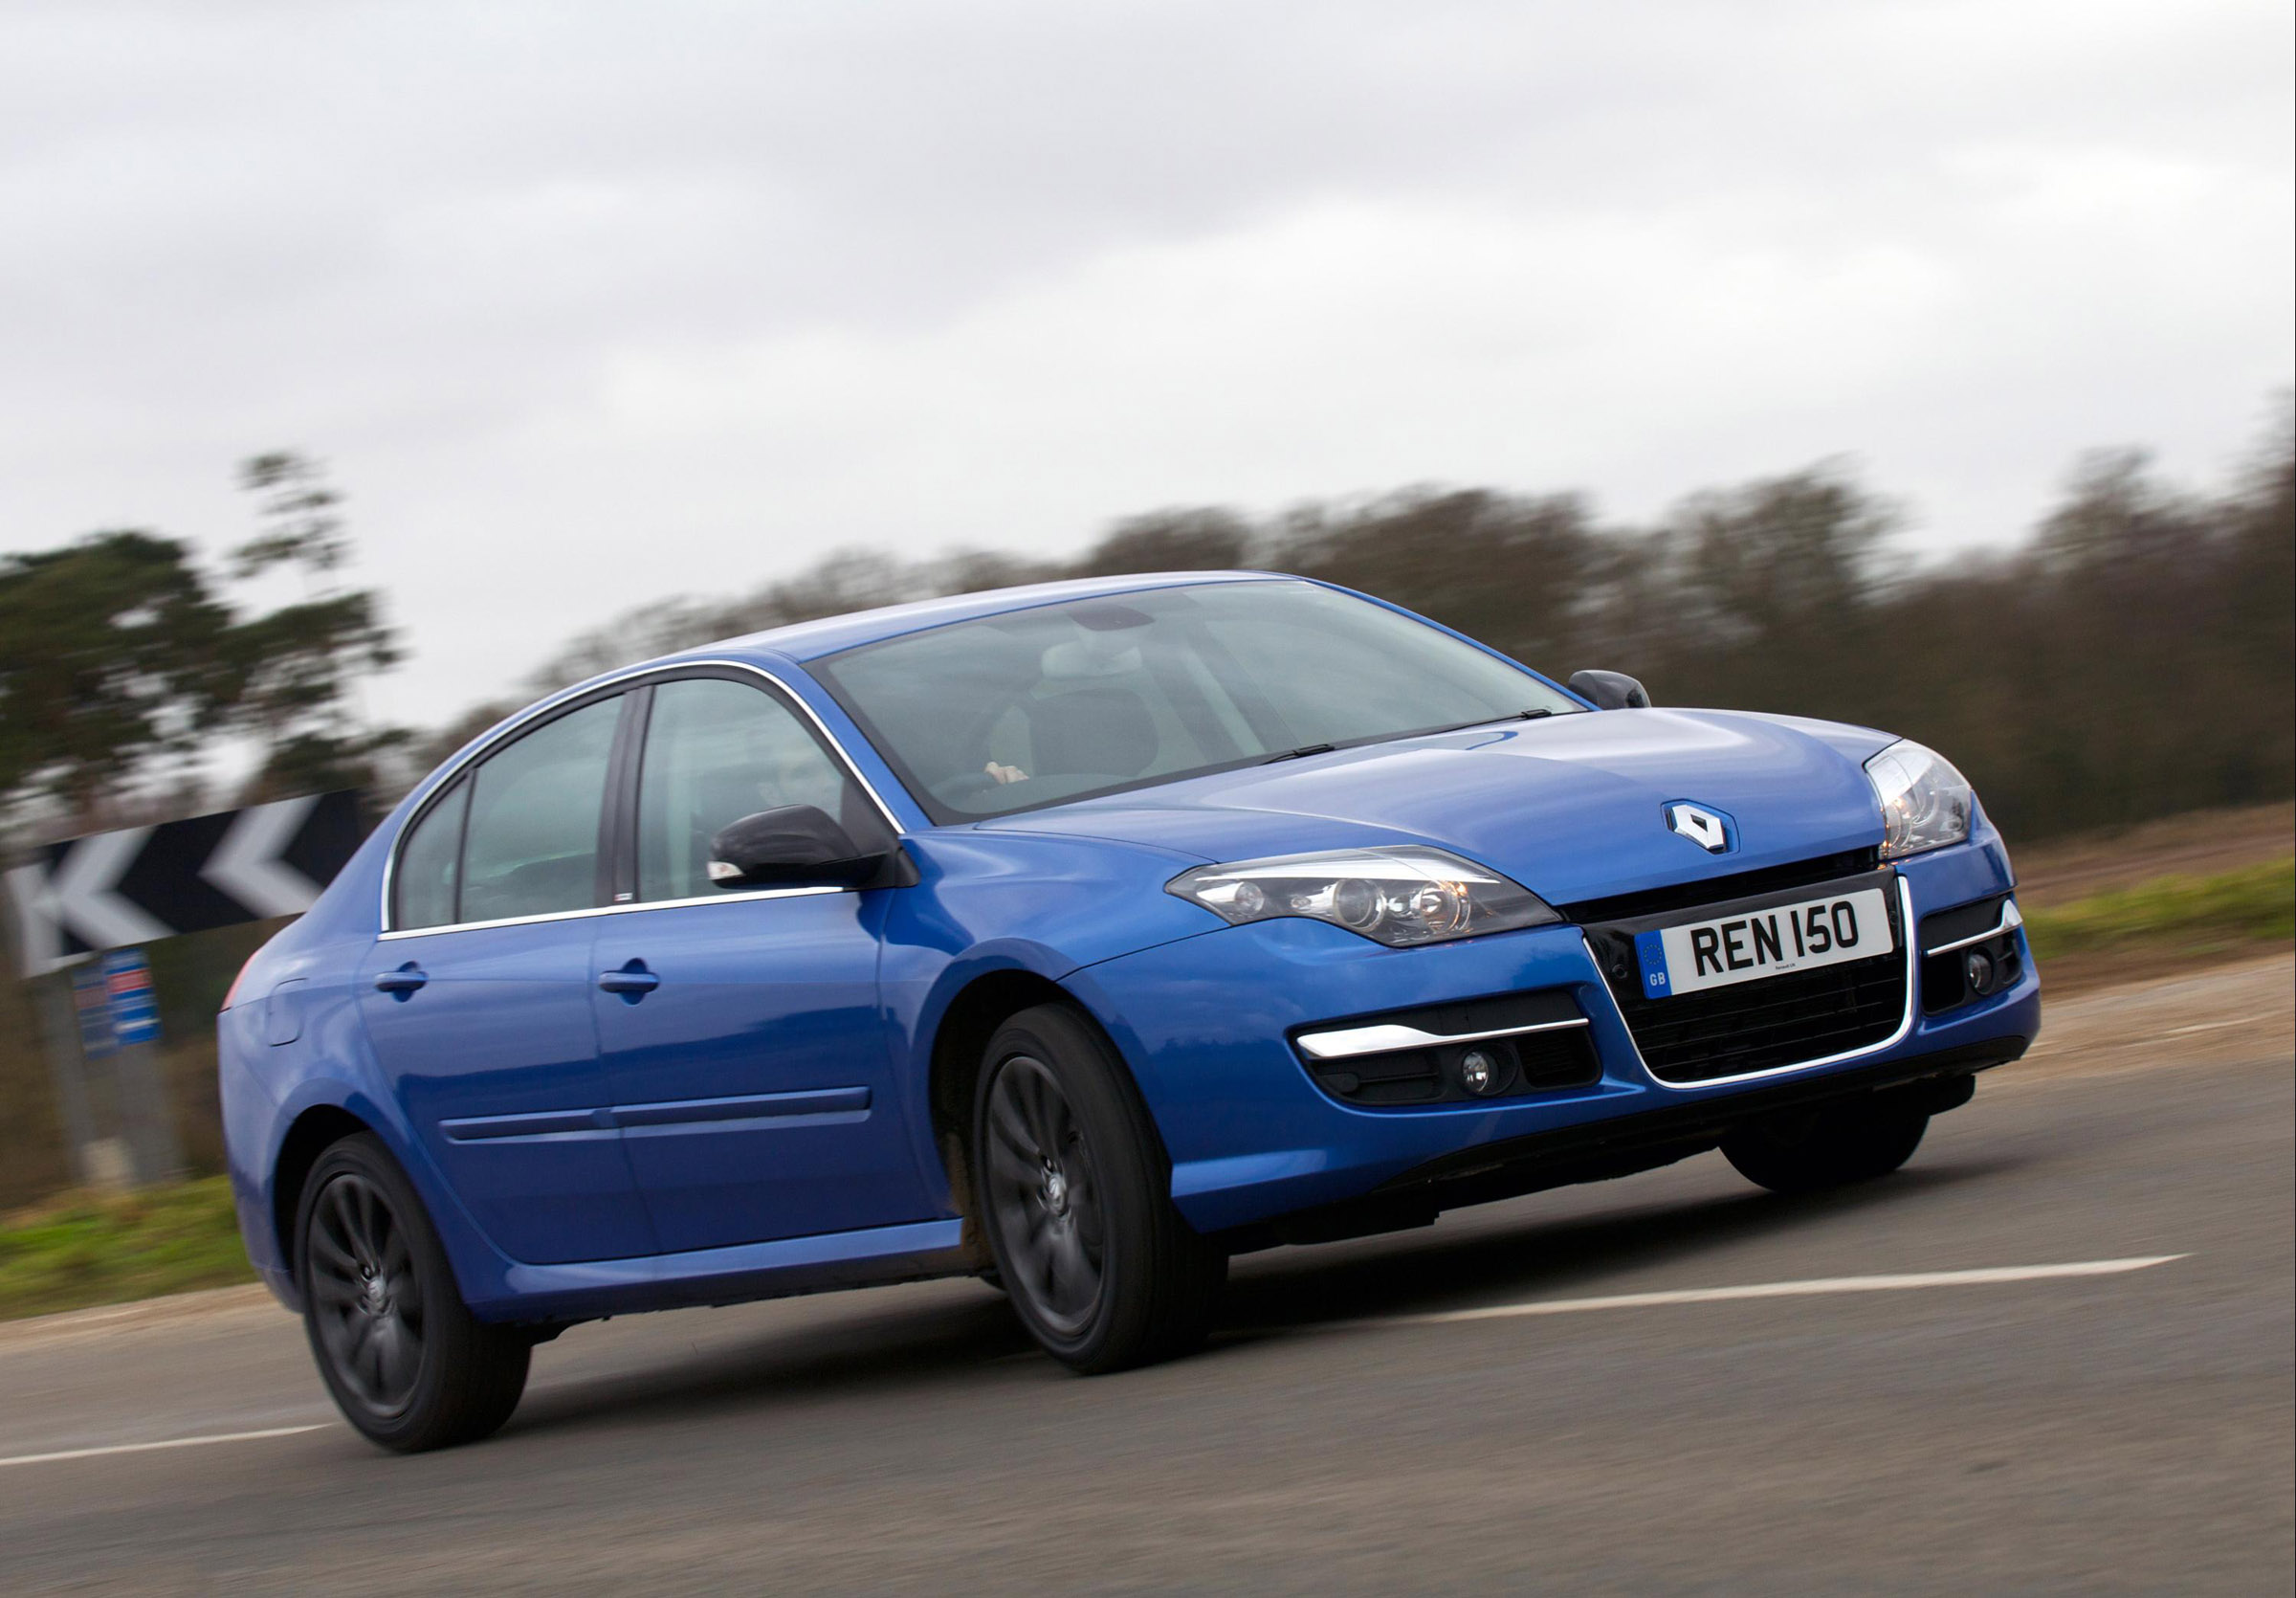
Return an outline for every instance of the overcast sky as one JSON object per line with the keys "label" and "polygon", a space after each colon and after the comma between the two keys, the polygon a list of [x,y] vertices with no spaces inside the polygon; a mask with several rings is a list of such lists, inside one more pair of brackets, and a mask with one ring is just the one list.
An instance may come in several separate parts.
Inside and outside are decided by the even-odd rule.
{"label": "overcast sky", "polygon": [[1873,483],[1910,501],[1929,547],[2020,538],[2083,446],[2137,441],[2205,482],[2252,439],[2292,369],[2291,9],[2286,0],[1982,0],[1950,4],[1692,0],[1119,3],[693,3],[0,0],[0,550],[48,546],[102,526],[156,526],[218,551],[248,534],[232,463],[280,446],[323,455],[345,490],[366,576],[386,586],[415,655],[374,698],[392,718],[433,724],[522,677],[566,636],[637,602],[675,591],[742,591],[838,546],[1077,548],[1115,517],[1174,503],[1281,504],[1426,481],[1590,491],[1612,517],[1651,517],[1684,492],[1854,453]]}

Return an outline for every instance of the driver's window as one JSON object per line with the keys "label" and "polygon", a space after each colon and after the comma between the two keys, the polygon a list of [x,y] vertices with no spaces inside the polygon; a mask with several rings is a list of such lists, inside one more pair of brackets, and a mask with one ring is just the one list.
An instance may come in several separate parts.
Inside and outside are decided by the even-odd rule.
{"label": "driver's window", "polygon": [[717,891],[708,875],[710,838],[729,823],[759,811],[793,805],[809,805],[849,825],[849,778],[793,710],[762,689],[724,677],[674,680],[655,686],[644,744],[637,818],[639,900],[655,901],[711,896]]}

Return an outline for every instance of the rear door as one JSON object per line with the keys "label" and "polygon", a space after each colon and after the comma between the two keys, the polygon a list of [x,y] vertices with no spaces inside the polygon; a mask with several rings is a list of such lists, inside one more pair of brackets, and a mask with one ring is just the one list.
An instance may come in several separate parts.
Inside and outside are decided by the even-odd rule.
{"label": "rear door", "polygon": [[505,1254],[534,1264],[649,1254],[655,1243],[611,1117],[591,1007],[609,777],[626,700],[617,695],[566,710],[501,745],[438,794],[407,829],[393,865],[389,927],[370,951],[361,977],[361,1001],[373,1049],[422,1141],[474,1219]]}
{"label": "rear door", "polygon": [[719,890],[708,877],[710,836],[732,820],[782,805],[814,804],[860,836],[890,838],[888,823],[802,711],[753,675],[727,667],[651,685],[635,777],[629,910],[603,918],[593,961],[604,987],[594,994],[598,1031],[629,1156],[665,1252],[694,1250],[916,1221],[933,1214],[907,1131],[876,991],[882,890]]}

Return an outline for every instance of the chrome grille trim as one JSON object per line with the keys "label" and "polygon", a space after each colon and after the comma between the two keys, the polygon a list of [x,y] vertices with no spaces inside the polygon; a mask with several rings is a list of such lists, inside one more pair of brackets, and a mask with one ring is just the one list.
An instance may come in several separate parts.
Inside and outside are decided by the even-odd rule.
{"label": "chrome grille trim", "polygon": [[2002,911],[1998,924],[1987,930],[1922,951],[1925,957],[1932,957],[1953,952],[2003,936],[2022,926],[2024,920],[2013,897],[2004,899]]}
{"label": "chrome grille trim", "polygon": [[1822,1068],[1884,1052],[1902,1042],[1912,1032],[1918,1010],[1918,964],[1922,956],[1913,930],[1916,926],[1909,883],[1902,876],[1896,877],[1903,930],[1905,1002],[1899,1025],[1888,1037],[1849,1051],[1738,1075],[1681,1082],[1671,1081],[1652,1072],[1635,1041],[1633,1030],[1602,972],[1601,961],[1590,942],[1582,935],[1581,943],[1603,997],[1645,1079],[1659,1087],[1677,1092],[1692,1092]]}
{"label": "chrome grille trim", "polygon": [[1423,1048],[1446,1046],[1586,1027],[1589,1021],[1582,1017],[1494,1030],[1450,1034],[1432,1033],[1404,1024],[1385,1023],[1298,1034],[1295,1041],[1302,1052],[1316,1060],[1332,1060]]}

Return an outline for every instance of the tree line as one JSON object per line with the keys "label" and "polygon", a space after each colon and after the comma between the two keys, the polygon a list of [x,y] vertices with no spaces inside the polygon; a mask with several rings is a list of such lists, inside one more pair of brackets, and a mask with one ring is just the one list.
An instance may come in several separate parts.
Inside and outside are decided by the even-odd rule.
{"label": "tree line", "polygon": [[[639,608],[570,642],[528,684],[538,694],[668,650],[861,608],[1033,581],[1165,570],[1255,567],[1321,578],[1390,599],[1467,633],[1557,678],[1592,665],[1642,677],[1659,703],[1773,710],[1885,727],[1942,749],[1976,783],[1992,815],[2015,837],[2035,837],[2194,809],[2285,797],[2296,785],[2296,446],[2283,411],[2231,485],[2204,494],[2168,482],[2139,451],[2101,451],[2081,458],[2043,522],[2015,548],[1915,564],[1902,547],[1903,512],[1841,462],[1689,497],[1651,527],[1606,525],[1586,497],[1423,487],[1344,503],[1311,503],[1258,520],[1223,507],[1174,508],[1126,520],[1071,561],[967,550],[919,562],[869,551],[839,553],[729,603],[673,598]],[[510,707],[485,706],[438,738],[441,757]]]}
{"label": "tree line", "polygon": [[[1238,566],[1295,572],[1384,596],[1480,638],[1556,677],[1591,665],[1639,676],[1661,703],[1774,710],[1884,726],[1936,745],[1964,768],[2011,834],[2028,838],[2202,807],[2281,798],[2296,788],[2296,444],[2285,399],[2233,481],[2205,493],[2171,483],[2137,451],[2085,455],[2042,523],[2013,548],[1917,563],[1904,547],[1902,511],[1843,461],[1690,496],[1646,527],[1605,522],[1586,496],[1422,487],[1253,517],[1221,506],[1175,507],[1123,520],[1070,560],[969,549],[922,560],[848,549],[731,600],[663,598],[574,638],[525,684],[536,695],[661,652],[877,605],[1057,578]],[[488,703],[431,732],[374,726],[357,712],[359,679],[394,664],[401,646],[376,591],[351,587],[340,495],[308,457],[279,452],[242,464],[258,528],[219,574],[204,571],[183,542],[146,531],[102,532],[57,550],[0,558],[0,812],[25,840],[281,794],[359,785],[384,805],[515,703]],[[233,792],[209,793],[191,753],[230,738],[254,748],[254,774]],[[267,610],[245,603],[267,577],[301,592]]]}

